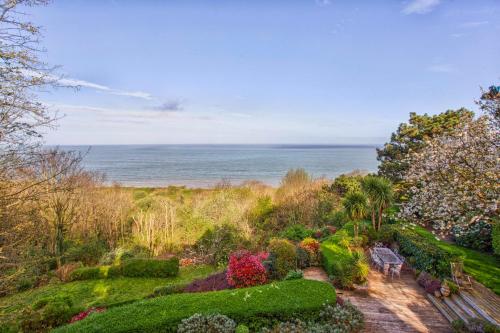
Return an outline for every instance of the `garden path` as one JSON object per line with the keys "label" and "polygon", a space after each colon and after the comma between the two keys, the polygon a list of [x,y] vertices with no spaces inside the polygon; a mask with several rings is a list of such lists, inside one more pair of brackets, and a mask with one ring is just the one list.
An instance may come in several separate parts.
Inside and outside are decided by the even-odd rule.
{"label": "garden path", "polygon": [[368,278],[368,284],[366,289],[359,289],[352,291],[347,291],[339,292],[339,296],[349,300],[363,312],[365,316],[365,328],[363,332],[378,332],[391,333],[422,332],[437,333],[452,332],[451,326],[447,320],[428,300],[424,291],[416,282],[412,274],[408,272],[402,272],[401,277],[392,279],[371,268]]}
{"label": "garden path", "polygon": [[324,270],[322,268],[318,267],[310,267],[303,270],[303,275],[304,279],[320,281],[327,282],[329,281],[328,276]]}

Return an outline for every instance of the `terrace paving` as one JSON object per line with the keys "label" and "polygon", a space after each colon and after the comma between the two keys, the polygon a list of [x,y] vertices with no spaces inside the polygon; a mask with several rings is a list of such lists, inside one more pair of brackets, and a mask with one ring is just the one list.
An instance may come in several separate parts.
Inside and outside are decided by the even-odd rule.
{"label": "terrace paving", "polygon": [[408,272],[402,272],[401,277],[392,279],[371,268],[368,278],[368,284],[366,289],[360,289],[352,291],[338,291],[339,296],[349,300],[363,312],[365,316],[365,328],[363,332],[405,333],[408,332],[428,332],[437,333],[452,332],[451,326],[449,322],[427,298],[426,293],[416,282],[412,274]]}

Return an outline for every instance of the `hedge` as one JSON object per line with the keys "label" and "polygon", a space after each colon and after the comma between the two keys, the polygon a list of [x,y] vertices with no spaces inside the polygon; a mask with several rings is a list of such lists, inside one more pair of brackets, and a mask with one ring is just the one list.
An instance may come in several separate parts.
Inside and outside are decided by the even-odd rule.
{"label": "hedge", "polygon": [[189,293],[177,294],[139,301],[128,305],[109,309],[103,313],[96,313],[81,321],[61,327],[52,332],[56,333],[91,332],[176,332],[178,325],[182,319],[187,318],[196,313],[208,314],[213,313],[218,313],[226,315],[238,323],[247,325],[251,331],[259,331],[262,327],[271,326],[279,321],[284,321],[299,317],[307,321],[314,320],[324,304],[335,303],[336,298],[334,289],[329,283],[301,279],[273,283],[257,287],[201,293]]}
{"label": "hedge", "polygon": [[394,240],[399,243],[399,249],[401,254],[406,257],[410,264],[415,268],[421,271],[425,271],[435,276],[443,278],[451,276],[451,269],[450,262],[459,261],[461,258],[453,254],[438,246],[419,234],[414,230],[407,227],[397,226],[386,226],[390,231],[392,229]]}
{"label": "hedge", "polygon": [[112,278],[121,276],[130,277],[168,277],[177,276],[179,271],[179,261],[176,257],[168,260],[146,259],[131,259],[124,261],[119,265],[77,268],[70,275],[70,280],[73,281],[79,280],[100,279]]}

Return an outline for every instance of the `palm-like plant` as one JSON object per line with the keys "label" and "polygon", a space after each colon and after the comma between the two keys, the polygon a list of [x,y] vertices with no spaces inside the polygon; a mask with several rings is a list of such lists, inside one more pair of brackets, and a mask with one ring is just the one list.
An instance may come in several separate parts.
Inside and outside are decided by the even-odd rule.
{"label": "palm-like plant", "polygon": [[[366,176],[362,183],[362,188],[364,192],[368,197],[371,214],[372,224],[374,230],[379,230],[381,226],[382,220],[382,215],[384,210],[392,204],[394,196],[392,184],[388,179],[382,177],[372,176]],[[378,215],[378,224],[376,221],[376,215]]]}
{"label": "palm-like plant", "polygon": [[351,192],[346,195],[343,201],[343,205],[346,212],[349,218],[353,222],[354,228],[354,236],[358,238],[358,229],[359,221],[366,215],[367,211],[367,198],[365,194],[361,192]]}

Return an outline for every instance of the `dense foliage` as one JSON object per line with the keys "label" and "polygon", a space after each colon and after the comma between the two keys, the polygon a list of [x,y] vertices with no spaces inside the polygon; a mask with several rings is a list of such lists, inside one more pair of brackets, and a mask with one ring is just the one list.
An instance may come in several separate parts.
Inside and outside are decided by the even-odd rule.
{"label": "dense foliage", "polygon": [[153,259],[141,259],[140,258],[124,260],[118,265],[91,267],[84,267],[76,269],[70,273],[70,280],[74,281],[79,280],[113,278],[121,276],[130,277],[151,277],[155,278],[162,277],[169,277],[176,276],[179,271],[179,258],[173,258],[165,260]]}
{"label": "dense foliage", "polygon": [[218,314],[213,314],[205,315],[199,314],[195,314],[190,317],[182,320],[177,329],[177,333],[198,333],[202,332],[209,333],[234,333],[236,328],[236,323],[231,319],[226,316]]}
{"label": "dense foliage", "polygon": [[383,148],[377,150],[378,157],[376,158],[380,161],[379,170],[379,174],[388,178],[396,183],[400,183],[404,181],[404,176],[410,166],[408,159],[409,152],[417,152],[426,146],[426,141],[437,136],[444,134],[452,133],[463,124],[464,121],[471,120],[475,114],[465,109],[449,110],[443,113],[436,115],[419,115],[411,112],[409,122],[400,124],[396,132],[392,134],[390,142],[385,144]]}
{"label": "dense foliage", "polygon": [[295,245],[289,241],[284,239],[279,239],[275,238],[270,241],[268,248],[270,255],[269,260],[272,260],[275,271],[276,276],[272,276],[275,278],[282,279],[287,275],[289,271],[295,269],[297,265],[297,254]]}
{"label": "dense foliage", "polygon": [[228,268],[226,275],[228,283],[233,287],[240,288],[249,287],[264,284],[267,280],[267,272],[262,262],[262,258],[247,251],[242,250],[234,253],[230,256]]}
{"label": "dense foliage", "polygon": [[343,288],[351,288],[356,283],[360,283],[365,281],[368,274],[369,267],[366,259],[362,251],[354,246],[354,239],[348,233],[346,228],[339,231],[333,236],[321,244],[321,250],[323,262],[323,266],[329,275],[337,285]]}
{"label": "dense foliage", "polygon": [[485,252],[490,252],[492,249],[492,224],[487,222],[480,220],[472,224],[465,226],[454,226],[451,231],[458,245],[466,247]]}
{"label": "dense foliage", "polygon": [[[197,313],[208,314],[211,309],[230,318],[239,324],[245,324],[253,331],[257,331],[264,327],[269,327],[278,321],[286,321],[298,317],[308,320],[315,317],[325,304],[335,304],[335,292],[332,286],[326,283],[299,279],[274,283],[252,288],[200,293],[177,294],[138,302],[128,305],[109,309],[103,313],[95,314],[79,322],[56,329],[54,333],[69,332],[87,332],[85,333],[112,331],[117,333],[122,332],[136,332],[140,330],[151,332],[175,332],[182,319],[187,318]],[[163,311],[166,307],[170,311]]]}
{"label": "dense foliage", "polygon": [[500,195],[498,184],[500,173],[498,162],[500,143],[500,131],[494,127],[491,118],[484,116],[474,120],[463,121],[460,128],[444,136],[437,136],[426,142],[425,148],[411,154],[409,167],[404,175],[405,181],[411,185],[409,192],[409,201],[402,203],[400,216],[405,219],[424,224],[432,224],[433,228],[448,232],[454,225],[468,225],[482,219],[488,220],[498,215],[498,199]]}

